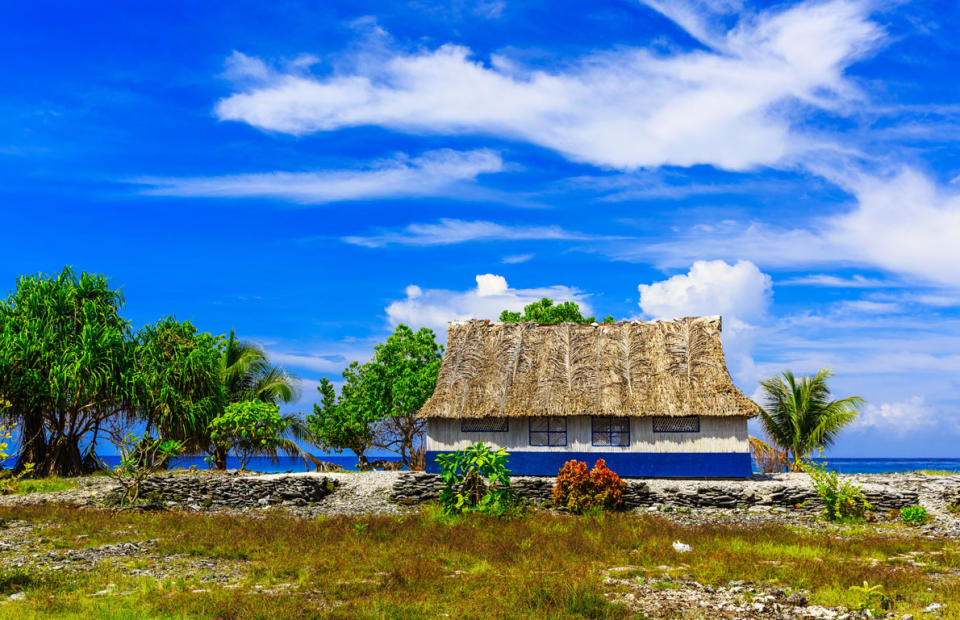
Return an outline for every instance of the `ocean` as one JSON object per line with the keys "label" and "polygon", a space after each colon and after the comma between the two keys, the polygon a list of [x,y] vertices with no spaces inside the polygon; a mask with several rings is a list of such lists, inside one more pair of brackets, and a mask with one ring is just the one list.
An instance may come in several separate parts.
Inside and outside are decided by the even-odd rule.
{"label": "ocean", "polygon": [[[827,458],[828,467],[842,473],[892,473],[928,470],[948,471],[960,473],[960,458]],[[257,457],[248,461],[247,470],[266,473],[278,473],[312,471],[313,466],[306,467],[302,460],[291,457],[280,457],[276,462],[264,457]],[[357,458],[353,456],[337,455],[329,456],[319,454],[317,458],[340,465],[344,470],[356,471]],[[209,468],[201,455],[176,459],[172,466],[179,468],[195,467],[199,469]],[[119,463],[119,457],[107,455],[102,457],[110,466]],[[227,466],[231,469],[239,468],[239,460],[229,456]],[[369,460],[380,459],[390,461],[398,461],[396,456],[371,456]],[[12,462],[5,462],[1,464],[6,467],[12,466]]]}

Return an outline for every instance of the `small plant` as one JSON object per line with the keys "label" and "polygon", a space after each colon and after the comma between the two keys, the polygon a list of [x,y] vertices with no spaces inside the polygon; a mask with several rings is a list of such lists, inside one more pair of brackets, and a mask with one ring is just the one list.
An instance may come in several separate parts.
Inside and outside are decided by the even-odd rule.
{"label": "small plant", "polygon": [[566,462],[559,472],[553,491],[555,505],[565,507],[578,515],[595,509],[604,510],[613,510],[622,506],[622,493],[626,485],[616,473],[607,468],[604,459],[598,459],[593,469],[588,470],[586,463],[573,460]]}
{"label": "small plant", "polygon": [[436,460],[441,468],[441,477],[444,483],[439,500],[441,507],[446,514],[457,514],[469,511],[483,512],[503,516],[517,508],[518,500],[515,492],[510,486],[510,476],[512,472],[505,466],[509,454],[502,447],[496,451],[480,442],[475,445],[452,454],[440,454]]}
{"label": "small plant", "polygon": [[960,502],[954,502],[956,503],[951,503],[946,506],[947,510],[953,514],[960,515]]}
{"label": "small plant", "polygon": [[915,525],[921,525],[925,523],[929,520],[929,516],[925,508],[918,505],[916,506],[911,506],[901,509],[900,514],[900,519],[905,522]]}
{"label": "small plant", "polygon": [[[18,484],[24,477],[28,476],[33,472],[34,464],[28,462],[19,473],[10,475],[0,480],[0,495],[4,495],[12,493],[16,491]],[[13,423],[11,424],[0,424],[0,463],[7,460],[11,456],[8,452],[8,442],[12,437],[17,424]]]}
{"label": "small plant", "polygon": [[848,481],[840,482],[839,475],[836,471],[827,469],[826,462],[819,464],[811,460],[801,460],[798,466],[811,477],[815,490],[825,504],[824,517],[832,521],[854,521],[861,520],[872,507],[866,500],[861,487]]}
{"label": "small plant", "polygon": [[141,437],[130,433],[125,435],[114,434],[111,441],[117,449],[120,456],[120,463],[112,468],[101,461],[100,466],[120,487],[122,494],[120,500],[121,507],[135,504],[139,498],[143,483],[147,477],[167,467],[170,460],[182,454],[184,445],[180,442],[152,437],[145,433]]}
{"label": "small plant", "polygon": [[[849,590],[858,594],[863,598],[860,607],[861,610],[874,610],[878,607],[884,611],[892,607],[892,601],[884,595],[882,585],[876,584],[871,586],[866,580],[862,585],[851,586]],[[874,614],[882,616],[884,614]]]}

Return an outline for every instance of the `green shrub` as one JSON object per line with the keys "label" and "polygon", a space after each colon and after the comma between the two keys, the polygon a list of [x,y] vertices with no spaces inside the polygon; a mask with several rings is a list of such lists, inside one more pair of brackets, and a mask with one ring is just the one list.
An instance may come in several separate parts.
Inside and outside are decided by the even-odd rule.
{"label": "green shrub", "polygon": [[921,525],[925,523],[929,520],[929,516],[926,510],[921,506],[912,506],[901,509],[900,514],[900,518],[902,521],[916,525]]}
{"label": "green shrub", "polygon": [[815,490],[825,505],[823,516],[827,519],[833,521],[853,521],[862,519],[872,507],[865,499],[861,487],[848,481],[840,482],[838,473],[826,468],[827,463],[819,464],[811,460],[804,460],[799,462],[799,467],[811,477]]}
{"label": "green shrub", "polygon": [[251,457],[259,452],[269,452],[270,448],[279,444],[291,421],[280,415],[279,408],[276,404],[257,401],[243,401],[229,404],[209,425],[211,440],[226,451],[234,451],[240,462],[240,471],[245,470],[247,463]]}
{"label": "green shrub", "polygon": [[506,468],[507,452],[502,448],[495,451],[481,442],[452,454],[440,454],[436,460],[441,468],[441,477],[444,483],[439,500],[443,511],[448,514],[457,514],[470,511],[476,511],[502,516],[518,511],[520,506],[516,493],[510,486],[510,476],[512,472]]}
{"label": "green shrub", "polygon": [[553,491],[555,505],[565,507],[576,514],[587,513],[593,514],[600,510],[613,510],[622,506],[622,493],[626,485],[616,473],[607,468],[603,459],[598,459],[593,469],[588,470],[586,463],[573,460],[566,462],[559,472]]}

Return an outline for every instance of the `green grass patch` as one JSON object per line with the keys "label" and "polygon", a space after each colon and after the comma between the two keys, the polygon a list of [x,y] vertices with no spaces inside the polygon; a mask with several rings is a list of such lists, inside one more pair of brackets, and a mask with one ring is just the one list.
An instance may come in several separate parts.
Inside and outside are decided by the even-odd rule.
{"label": "green grass patch", "polygon": [[45,478],[25,478],[15,483],[12,490],[12,494],[19,495],[38,493],[56,492],[73,489],[78,487],[77,479],[56,477],[47,477]]}

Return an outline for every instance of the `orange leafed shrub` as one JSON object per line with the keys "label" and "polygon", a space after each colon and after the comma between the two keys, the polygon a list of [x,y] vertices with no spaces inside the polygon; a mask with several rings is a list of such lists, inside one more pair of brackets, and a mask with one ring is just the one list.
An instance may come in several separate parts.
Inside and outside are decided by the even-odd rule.
{"label": "orange leafed shrub", "polygon": [[598,459],[593,469],[589,471],[586,463],[573,460],[566,462],[559,472],[553,491],[555,505],[567,507],[571,512],[580,513],[592,508],[609,509],[617,509],[622,503],[622,492],[626,485],[616,473],[607,468],[604,459]]}

